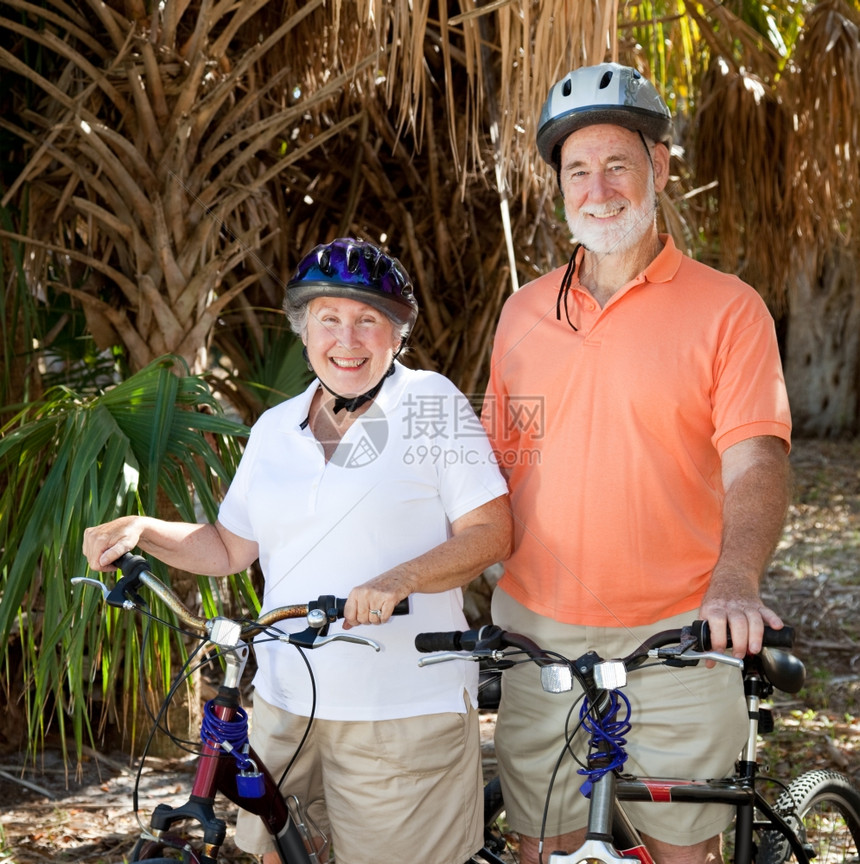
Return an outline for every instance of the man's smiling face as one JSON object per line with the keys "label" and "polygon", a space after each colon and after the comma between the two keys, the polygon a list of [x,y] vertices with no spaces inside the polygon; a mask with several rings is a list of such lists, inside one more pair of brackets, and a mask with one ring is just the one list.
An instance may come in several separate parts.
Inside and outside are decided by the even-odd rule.
{"label": "man's smiling face", "polygon": [[[566,218],[573,237],[591,251],[604,254],[624,252],[634,247],[653,230],[656,212],[655,169],[660,170],[663,160],[662,145],[650,145],[651,159],[639,134],[615,125],[591,125],[572,133],[562,145],[560,179],[564,200]],[[666,184],[662,179],[660,189]]]}

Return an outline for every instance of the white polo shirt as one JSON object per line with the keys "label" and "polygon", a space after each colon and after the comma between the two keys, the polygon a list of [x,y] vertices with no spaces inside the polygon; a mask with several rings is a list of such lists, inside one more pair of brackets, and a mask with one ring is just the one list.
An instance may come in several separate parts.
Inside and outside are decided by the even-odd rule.
{"label": "white polo shirt", "polygon": [[[466,397],[446,378],[435,373],[409,370],[398,363],[370,407],[350,428],[327,464],[321,446],[305,423],[318,380],[302,394],[264,413],[254,426],[235,477],[221,507],[218,520],[234,534],[258,542],[265,583],[263,610],[312,600],[322,593],[346,597],[352,588],[439,545],[450,536],[450,522],[508,492],[482,428]],[[420,631],[464,629],[461,590],[412,595],[410,614],[349,631],[373,638],[383,646],[379,653],[360,645],[338,643],[305,653],[313,669],[317,687],[316,716],[326,720],[379,720],[464,710],[462,691],[466,689],[476,705],[477,665],[455,661],[419,669],[413,637]],[[258,641],[255,686],[264,700],[297,714],[308,716],[312,709],[311,685],[306,667],[294,646]],[[304,630],[305,620],[281,622],[283,630]],[[342,629],[338,622],[329,631]]]}

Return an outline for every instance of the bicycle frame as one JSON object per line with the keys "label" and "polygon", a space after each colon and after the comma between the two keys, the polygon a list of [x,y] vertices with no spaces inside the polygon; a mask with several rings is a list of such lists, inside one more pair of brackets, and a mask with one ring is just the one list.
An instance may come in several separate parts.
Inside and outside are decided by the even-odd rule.
{"label": "bicycle frame", "polygon": [[[204,739],[188,801],[176,807],[159,803],[150,819],[151,832],[142,834],[135,851],[135,861],[158,857],[162,846],[180,850],[185,864],[215,864],[226,834],[226,822],[215,815],[214,800],[219,792],[238,806],[262,819],[284,864],[320,864],[315,840],[305,823],[299,803],[294,797],[285,799],[269,771],[250,746],[234,759],[232,744]],[[221,616],[206,620],[191,613],[174,593],[149,571],[147,560],[127,553],[114,563],[124,574],[111,590],[99,580],[80,576],[71,581],[99,588],[106,604],[130,610],[144,605],[136,590],[143,585],[158,596],[187,630],[219,650],[227,665],[217,697],[209,703],[215,720],[223,724],[246,721],[240,705],[239,685],[249,654],[249,640],[284,619],[305,617],[309,626],[304,631],[278,635],[279,639],[301,648],[312,649],[340,640],[379,649],[379,644],[366,637],[344,633],[329,635],[329,624],[342,617],[346,600],[325,594],[310,603],[273,609],[251,622],[237,622]],[[192,848],[185,837],[169,833],[176,822],[193,821],[202,828],[202,853]],[[408,599],[398,603],[392,614],[408,614]],[[238,731],[248,745],[244,724]],[[240,765],[255,766],[246,772]]]}
{"label": "bicycle frame", "polygon": [[[617,710],[613,694],[625,686],[628,671],[655,660],[677,666],[694,665],[704,659],[742,668],[749,725],[747,738],[733,777],[712,780],[642,777],[619,773],[618,753],[623,751],[623,741],[610,743],[607,734],[597,735],[588,760],[591,785],[585,842],[574,852],[551,852],[548,864],[579,864],[584,861],[629,864],[632,858],[646,864],[655,864],[639,833],[624,810],[623,802],[720,803],[735,808],[735,864],[751,864],[755,854],[753,838],[757,831],[768,837],[772,832],[784,837],[799,864],[809,864],[811,855],[801,820],[797,832],[756,790],[758,734],[762,700],[776,688],[793,694],[801,688],[805,674],[802,663],[790,654],[766,651],[742,660],[709,649],[710,638],[706,622],[697,621],[690,627],[655,633],[624,660],[605,661],[592,651],[573,661],[538,646],[527,637],[490,625],[477,630],[442,633],[423,633],[416,637],[416,649],[433,655],[420,661],[420,666],[459,659],[482,660],[499,671],[516,664],[523,655],[541,667],[542,688],[558,694],[572,689],[574,677],[586,692],[592,705],[588,712],[595,726],[602,726]],[[777,632],[765,627],[765,645],[769,648],[791,648],[794,632],[787,627]],[[499,860],[491,855],[481,856],[490,862]],[[539,856],[544,861],[541,841]]]}
{"label": "bicycle frame", "polygon": [[[251,798],[240,795],[238,787],[239,767],[236,761],[222,750],[204,742],[202,751],[197,760],[196,771],[189,800],[177,807],[160,803],[152,813],[150,824],[153,839],[159,843],[181,849],[193,857],[197,864],[215,864],[226,834],[226,822],[215,815],[214,804],[217,794],[221,793],[239,807],[261,818],[272,836],[283,864],[317,864],[317,854],[308,852],[296,821],[270,772],[250,747],[248,755],[263,776],[264,792],[262,796]],[[213,702],[214,713],[219,720],[229,722],[234,720],[240,708],[238,685],[248,656],[247,645],[225,652],[226,670],[223,681]],[[189,849],[184,838],[174,837],[169,833],[173,824],[188,820],[196,822],[203,830],[203,854],[198,856]]]}
{"label": "bicycle frame", "polygon": [[[722,803],[735,807],[734,864],[753,864],[753,829],[768,828],[778,831],[787,839],[799,864],[810,864],[809,854],[796,833],[755,788],[758,765],[757,760],[759,720],[763,683],[759,675],[745,666],[744,686],[749,718],[749,732],[734,777],[714,780],[691,780],[671,778],[640,777],[608,772],[594,780],[589,805],[588,825],[585,842],[573,853],[551,853],[548,864],[574,864],[588,859],[629,864],[631,856],[637,858],[644,864],[655,864],[638,831],[632,824],[623,808],[624,801],[679,803]],[[755,820],[755,812],[760,812],[765,820]]]}

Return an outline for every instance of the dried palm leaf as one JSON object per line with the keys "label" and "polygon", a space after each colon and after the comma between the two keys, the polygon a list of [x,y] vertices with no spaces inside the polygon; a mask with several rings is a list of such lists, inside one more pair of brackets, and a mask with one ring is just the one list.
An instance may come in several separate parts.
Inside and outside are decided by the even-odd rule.
{"label": "dried palm leaf", "polygon": [[798,206],[792,228],[794,238],[811,238],[825,251],[829,245],[829,236],[845,232],[850,236],[853,226],[848,207],[860,197],[860,161],[857,154],[860,147],[860,112],[857,107],[860,99],[860,14],[851,15],[850,6],[838,0],[828,0],[817,5],[805,23],[790,74],[786,76],[785,91],[797,118],[798,151],[802,154],[794,191],[800,202],[814,202],[814,207]]}
{"label": "dried palm leaf", "polygon": [[791,133],[791,118],[770,88],[753,75],[734,69],[721,57],[712,64],[704,80],[700,103],[696,118],[695,162],[697,179],[701,184],[716,183],[712,196],[719,265],[749,281],[774,305],[781,303],[791,241],[785,228],[790,221],[789,181],[785,173]]}

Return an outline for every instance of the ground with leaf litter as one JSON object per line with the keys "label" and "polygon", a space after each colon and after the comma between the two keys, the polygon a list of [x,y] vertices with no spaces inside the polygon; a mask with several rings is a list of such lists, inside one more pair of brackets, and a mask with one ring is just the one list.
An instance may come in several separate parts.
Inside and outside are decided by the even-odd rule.
{"label": "ground with leaf litter", "polygon": [[[798,442],[794,446],[795,495],[784,534],[764,588],[765,600],[799,631],[796,651],[808,667],[807,687],[796,697],[777,697],[777,732],[766,737],[764,757],[772,774],[786,777],[811,768],[830,768],[848,773],[860,784],[860,569],[860,442]],[[120,752],[106,756],[87,751],[79,772],[67,771],[55,741],[50,743],[35,765],[14,754],[0,755],[0,864],[40,864],[44,862],[122,862],[131,850],[138,828],[132,804],[136,770]],[[160,802],[178,803],[186,797],[192,776],[192,762],[181,759],[148,759],[140,779],[137,802],[143,819]],[[481,718],[486,774],[496,771],[492,745],[493,715]],[[243,864],[254,859],[237,851],[227,839],[226,858]]]}

